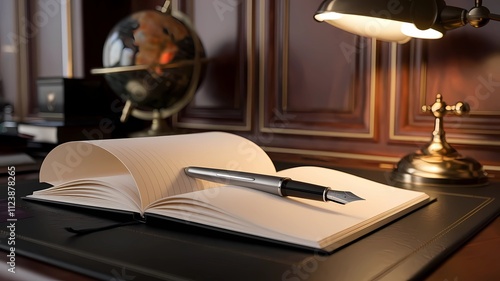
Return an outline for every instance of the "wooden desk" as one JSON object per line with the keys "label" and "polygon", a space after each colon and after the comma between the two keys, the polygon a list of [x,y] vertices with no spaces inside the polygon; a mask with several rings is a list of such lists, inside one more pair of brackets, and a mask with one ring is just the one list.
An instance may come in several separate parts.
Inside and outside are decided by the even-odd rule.
{"label": "wooden desk", "polygon": [[[442,281],[447,280],[452,281],[475,280],[500,280],[500,266],[498,266],[498,262],[500,255],[500,218],[496,218],[495,220],[482,230],[457,251],[453,254],[443,263],[438,266],[425,280],[430,281]],[[16,274],[9,273],[7,270],[7,261],[6,252],[0,253],[0,280],[65,280],[86,281],[94,279],[35,260],[18,255],[16,258]],[[126,275],[122,276],[123,273],[116,271],[116,280],[129,280]],[[24,178],[29,179],[33,179],[35,175],[25,175]]]}
{"label": "wooden desk", "polygon": [[[480,280],[500,280],[500,267],[498,263],[500,256],[500,217],[489,225],[442,264],[429,276],[424,280],[431,281],[442,281],[446,280],[453,281]],[[0,256],[1,265],[0,270],[0,280],[9,280],[16,281],[35,280],[39,281],[50,280],[58,280],[89,281],[93,279],[37,261],[27,258],[17,257],[16,263],[18,269],[16,274],[7,273],[6,263],[7,259],[3,252]]]}
{"label": "wooden desk", "polygon": [[450,257],[433,272],[426,280],[431,281],[442,281],[447,280],[451,281],[478,280],[500,280],[500,218],[498,218],[490,224]]}

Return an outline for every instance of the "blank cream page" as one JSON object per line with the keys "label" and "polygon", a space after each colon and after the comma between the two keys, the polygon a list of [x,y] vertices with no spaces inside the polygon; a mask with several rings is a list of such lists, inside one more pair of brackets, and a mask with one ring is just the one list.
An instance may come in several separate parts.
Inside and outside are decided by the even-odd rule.
{"label": "blank cream page", "polygon": [[200,166],[271,174],[275,173],[274,165],[267,155],[259,146],[244,138],[233,134],[218,132],[203,133],[169,136],[94,141],[90,142],[112,154],[123,163],[135,180],[138,188],[143,206],[147,206],[152,202],[161,198],[177,194],[200,190],[212,186],[216,186],[203,181],[193,179],[185,175],[184,168],[188,166]]}
{"label": "blank cream page", "polygon": [[56,186],[68,182],[90,178],[104,177],[124,174],[128,173],[127,169],[122,162],[109,152],[91,143],[85,142],[67,142],[58,146],[49,153],[45,158],[40,169],[40,182],[45,182]]}
{"label": "blank cream page", "polygon": [[360,230],[370,226],[379,221],[410,206],[423,201],[429,197],[424,193],[391,187],[338,171],[314,167],[298,167],[278,173],[296,180],[305,181],[321,185],[327,185],[335,189],[351,191],[367,200],[357,201],[344,205],[334,203],[295,198],[284,198],[274,195],[246,188],[231,186],[220,187],[210,194],[205,193],[209,190],[186,194],[164,199],[153,207],[149,212],[236,231],[314,247],[323,247],[330,244],[340,242]]}

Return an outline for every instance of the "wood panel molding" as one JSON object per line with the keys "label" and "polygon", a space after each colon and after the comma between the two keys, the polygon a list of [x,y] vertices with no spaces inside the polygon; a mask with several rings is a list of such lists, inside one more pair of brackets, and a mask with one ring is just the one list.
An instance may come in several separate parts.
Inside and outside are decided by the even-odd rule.
{"label": "wood panel molding", "polygon": [[[313,15],[319,4],[313,1],[270,0],[249,1],[214,1],[190,0],[179,1],[178,8],[192,16],[195,25],[200,27],[200,36],[207,38],[207,52],[214,61],[194,101],[186,108],[173,118],[174,126],[192,129],[234,131],[256,142],[276,157],[342,165],[354,165],[364,162],[390,169],[401,157],[416,150],[430,140],[435,118],[420,111],[422,105],[433,103],[437,93],[442,94],[449,105],[461,100],[470,103],[472,111],[468,117],[447,117],[445,121],[446,139],[464,155],[474,157],[490,170],[498,169],[498,148],[500,144],[500,95],[495,94],[500,90],[500,42],[494,27],[478,30],[465,28],[451,31],[441,40],[414,40],[402,45],[381,42],[353,35],[324,23],[314,22]],[[219,15],[213,3],[224,3],[223,22],[218,22]],[[226,40],[232,48],[218,50],[216,42]],[[220,35],[219,25],[236,27],[230,31]],[[212,55],[218,51],[225,56]]]}
{"label": "wood panel molding", "polygon": [[[373,139],[375,135],[375,121],[376,42],[371,40],[348,34],[342,31],[334,29],[327,25],[314,22],[312,16],[318,4],[307,1],[299,1],[279,0],[277,1],[261,1],[260,20],[259,119],[259,132],[269,133],[363,139]],[[314,28],[308,29],[309,24]]]}
{"label": "wood panel molding", "polygon": [[[447,32],[446,36],[440,40],[414,40],[404,45],[391,44],[390,65],[390,117],[389,140],[398,142],[411,143],[418,141],[429,141],[434,121],[433,117],[420,111],[421,106],[432,104],[437,93],[441,93],[448,104],[453,104],[458,101],[463,101],[469,103],[471,111],[468,117],[446,117],[444,123],[448,141],[453,144],[459,144],[470,149],[486,147],[500,147],[500,95],[496,94],[500,91],[500,39],[497,35],[497,28],[493,23],[480,29],[476,29],[469,26]],[[470,1],[464,0],[458,0],[455,4],[460,7],[470,7]],[[494,10],[500,10],[500,3],[489,3],[488,7]]]}
{"label": "wood panel molding", "polygon": [[[450,143],[474,145],[500,146],[500,109],[490,109],[489,103],[500,104],[500,96],[494,96],[493,92],[500,89],[500,70],[484,72],[484,65],[493,63],[489,61],[480,61],[469,62],[462,56],[453,58],[457,51],[451,53],[443,52],[444,46],[456,45],[453,36],[447,35],[453,38],[448,41],[432,41],[414,40],[404,45],[391,44],[390,81],[390,140],[407,142],[428,141],[433,128],[434,119],[431,115],[420,112],[421,106],[433,104],[437,93],[441,93],[448,104],[454,104],[460,100],[469,103],[471,110],[470,115],[463,117],[445,116],[445,129]],[[438,54],[448,61],[456,60],[461,62],[456,64],[440,64],[435,61]],[[468,65],[470,69],[465,71],[460,69],[461,64]],[[500,40],[498,46],[500,51]]]}
{"label": "wood panel molding", "polygon": [[205,67],[204,76],[192,102],[182,111],[172,117],[174,127],[196,129],[238,131],[249,131],[252,126],[252,103],[254,95],[256,58],[254,43],[255,38],[254,25],[254,6],[253,1],[213,1],[189,0],[177,5],[181,11],[189,15],[204,45],[208,61]]}

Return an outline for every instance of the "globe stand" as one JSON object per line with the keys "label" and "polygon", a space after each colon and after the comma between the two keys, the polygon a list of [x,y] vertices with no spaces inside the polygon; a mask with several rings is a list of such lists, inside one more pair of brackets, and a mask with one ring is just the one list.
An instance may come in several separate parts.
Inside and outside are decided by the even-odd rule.
{"label": "globe stand", "polygon": [[166,121],[166,117],[170,116],[172,112],[168,112],[163,109],[155,109],[151,111],[144,111],[136,109],[128,99],[123,109],[122,114],[120,120],[123,123],[125,123],[131,115],[137,118],[144,120],[151,120],[151,126],[147,129],[129,134],[130,137],[140,137],[155,136],[170,135],[180,133],[172,128]]}
{"label": "globe stand", "polygon": [[423,112],[431,112],[435,118],[435,127],[433,132],[431,141],[419,150],[402,158],[398,163],[393,171],[392,179],[402,184],[421,185],[454,186],[476,186],[483,185],[488,183],[487,175],[479,162],[471,158],[462,156],[446,141],[443,126],[443,117],[450,112],[460,116],[469,113],[469,108],[468,104],[460,102],[453,106],[449,106],[442,100],[442,96],[438,94],[435,103],[430,106],[422,106]]}
{"label": "globe stand", "polygon": [[147,131],[148,135],[154,135],[152,136],[158,135],[162,135],[166,133],[172,132],[165,119],[162,118],[160,114],[159,110],[154,110],[153,113],[153,118],[151,126],[151,128]]}
{"label": "globe stand", "polygon": [[153,118],[150,128],[149,128],[145,130],[132,133],[128,136],[133,137],[140,137],[155,136],[170,135],[175,133],[172,129],[167,123],[165,119],[160,116],[159,110],[155,110],[152,112],[154,117]]}

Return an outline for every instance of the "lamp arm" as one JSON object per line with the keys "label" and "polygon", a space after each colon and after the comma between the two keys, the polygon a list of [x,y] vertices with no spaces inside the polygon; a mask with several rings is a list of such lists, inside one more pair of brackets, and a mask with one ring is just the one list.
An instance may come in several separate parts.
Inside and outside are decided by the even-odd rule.
{"label": "lamp arm", "polygon": [[443,10],[441,11],[440,15],[440,19],[441,23],[446,30],[449,30],[461,27],[467,24],[468,23],[467,14],[468,11],[462,8],[451,6],[445,6]]}
{"label": "lamp arm", "polygon": [[440,22],[445,29],[448,30],[454,29],[466,25],[467,23],[472,26],[477,28],[485,26],[490,20],[500,21],[500,14],[490,13],[490,10],[482,5],[482,0],[476,0],[473,8],[468,11],[462,8],[451,6],[446,6],[441,10],[440,15]]}
{"label": "lamp arm", "polygon": [[496,14],[490,13],[489,17],[491,20],[500,21],[500,14]]}

